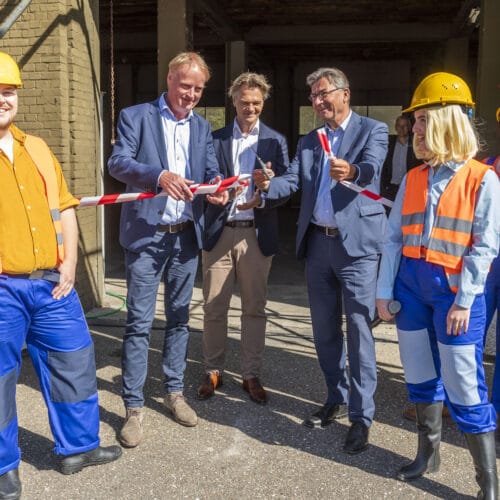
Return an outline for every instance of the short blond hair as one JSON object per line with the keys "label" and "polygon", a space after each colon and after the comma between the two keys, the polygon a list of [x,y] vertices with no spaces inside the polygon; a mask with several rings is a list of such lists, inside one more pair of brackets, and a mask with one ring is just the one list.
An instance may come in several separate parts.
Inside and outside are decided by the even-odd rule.
{"label": "short blond hair", "polygon": [[245,72],[236,77],[228,90],[228,97],[233,98],[243,85],[249,88],[257,88],[261,91],[263,99],[265,100],[269,97],[271,89],[271,85],[269,84],[265,75],[251,72]]}
{"label": "short blond hair", "polygon": [[211,76],[210,70],[207,64],[201,55],[195,52],[181,52],[174,57],[169,63],[168,67],[170,72],[174,72],[183,66],[188,65],[188,66],[197,65],[201,69],[205,76],[205,81],[209,80]]}
{"label": "short blond hair", "polygon": [[[433,107],[425,109],[426,114],[425,153],[420,146],[416,134],[413,139],[413,145],[416,157],[424,160],[432,166],[436,166],[451,161],[459,162],[466,161],[474,157],[479,149],[479,138],[474,126],[466,113],[464,113],[460,105],[449,105],[445,106]],[[431,157],[426,159],[430,151]]]}

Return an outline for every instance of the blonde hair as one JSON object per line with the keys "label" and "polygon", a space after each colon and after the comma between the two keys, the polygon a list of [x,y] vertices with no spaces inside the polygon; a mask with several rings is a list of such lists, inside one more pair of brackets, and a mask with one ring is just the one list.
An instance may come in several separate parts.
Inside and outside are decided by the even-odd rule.
{"label": "blonde hair", "polygon": [[181,52],[174,57],[169,63],[169,72],[174,72],[184,65],[192,66],[197,65],[205,75],[205,80],[207,81],[211,78],[210,70],[207,64],[201,55],[195,52]]}
{"label": "blonde hair", "polygon": [[[462,110],[461,105],[449,105],[447,106],[433,107],[425,109],[426,117],[425,150],[419,146],[418,138],[414,134],[413,143],[414,150],[417,158],[426,160],[429,165],[434,166],[450,161],[460,162],[465,161],[475,156],[479,148],[479,140],[478,135],[472,123],[466,114]],[[432,157],[428,158],[430,152]]]}
{"label": "blonde hair", "polygon": [[245,72],[236,77],[232,83],[228,91],[228,96],[233,98],[240,89],[244,85],[251,89],[257,88],[261,91],[263,99],[265,100],[269,97],[271,86],[264,75],[250,72]]}

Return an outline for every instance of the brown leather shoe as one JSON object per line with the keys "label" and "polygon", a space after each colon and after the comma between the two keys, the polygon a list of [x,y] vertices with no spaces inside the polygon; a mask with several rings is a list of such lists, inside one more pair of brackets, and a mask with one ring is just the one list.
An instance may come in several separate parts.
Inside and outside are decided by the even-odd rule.
{"label": "brown leather shoe", "polygon": [[[404,418],[411,421],[416,422],[416,410],[414,406],[413,406],[404,410],[403,415]],[[452,418],[448,408],[446,405],[443,405],[442,416],[443,419],[450,419]]]}
{"label": "brown leather shoe", "polygon": [[265,405],[267,402],[267,396],[265,391],[257,377],[252,378],[243,380],[242,386],[245,391],[249,393],[250,398],[255,402],[259,404]]}
{"label": "brown leather shoe", "polygon": [[223,385],[222,375],[220,375],[218,371],[211,371],[205,375],[203,383],[199,386],[197,396],[199,400],[205,400],[213,396],[215,389]]}

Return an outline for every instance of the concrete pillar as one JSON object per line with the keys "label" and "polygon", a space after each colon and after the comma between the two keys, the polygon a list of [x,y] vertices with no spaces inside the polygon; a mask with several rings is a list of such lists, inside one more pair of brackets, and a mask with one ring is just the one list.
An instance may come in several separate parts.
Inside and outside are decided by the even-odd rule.
{"label": "concrete pillar", "polygon": [[475,94],[477,115],[486,123],[481,137],[486,141],[486,151],[481,155],[500,154],[500,139],[495,118],[495,111],[500,105],[500,68],[498,52],[500,45],[500,32],[498,28],[500,24],[500,2],[496,0],[481,0],[481,9],[477,87]]}
{"label": "concrete pillar", "polygon": [[157,77],[158,85],[158,94],[166,90],[166,80],[168,72],[168,63],[179,52],[192,50],[193,44],[192,30],[193,20],[193,15],[192,0],[157,0],[157,30],[158,64],[158,73]]}
{"label": "concrete pillar", "polygon": [[446,42],[444,58],[444,71],[457,74],[469,82],[468,73],[469,38],[465,37],[453,38],[447,40]]}
{"label": "concrete pillar", "polygon": [[295,145],[291,143],[293,134],[292,125],[292,87],[290,83],[292,81],[292,74],[288,63],[284,62],[276,67],[274,85],[271,94],[271,98],[274,102],[273,125],[275,128],[286,136],[289,142],[289,153],[295,150]]}
{"label": "concrete pillar", "polygon": [[[225,68],[225,89],[227,90],[234,79],[240,74],[248,70],[247,61],[247,49],[245,41],[231,41],[226,43],[225,58],[226,67]],[[235,114],[234,108],[226,94],[226,123],[228,123],[234,118]]]}

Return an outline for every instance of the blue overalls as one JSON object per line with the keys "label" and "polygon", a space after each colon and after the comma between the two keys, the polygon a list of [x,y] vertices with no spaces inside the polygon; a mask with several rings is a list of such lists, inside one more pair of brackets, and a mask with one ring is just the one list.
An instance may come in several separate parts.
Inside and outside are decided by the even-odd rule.
{"label": "blue overalls", "polygon": [[442,266],[418,259],[402,256],[394,287],[394,296],[402,305],[401,310],[396,316],[401,360],[403,364],[410,402],[419,403],[433,403],[445,400],[450,411],[460,430],[466,433],[481,433],[493,431],[496,427],[496,412],[488,400],[488,389],[486,384],[482,358],[485,317],[485,305],[484,294],[477,295],[471,307],[469,325],[467,333],[455,336],[446,334],[446,320],[448,312],[455,299],[455,295],[450,289],[447,277]]}

